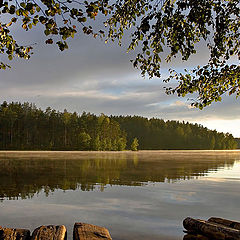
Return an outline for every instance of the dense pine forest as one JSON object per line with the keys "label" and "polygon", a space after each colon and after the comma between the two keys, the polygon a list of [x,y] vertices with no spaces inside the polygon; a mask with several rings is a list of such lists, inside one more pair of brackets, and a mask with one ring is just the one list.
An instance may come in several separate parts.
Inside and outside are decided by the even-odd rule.
{"label": "dense pine forest", "polygon": [[235,140],[237,143],[237,148],[240,149],[240,138],[235,138]]}
{"label": "dense pine forest", "polygon": [[5,150],[82,150],[121,151],[127,149],[131,149],[132,143],[137,139],[139,144],[138,149],[233,149],[238,146],[232,135],[210,130],[200,125],[187,123],[176,121],[165,121],[161,119],[151,118],[152,119],[136,116],[107,116],[103,114],[99,116],[84,112],[80,115],[75,112],[71,113],[66,110],[63,112],[57,111],[49,107],[44,111],[33,104],[13,102],[11,103],[3,102],[0,107],[0,149]]}
{"label": "dense pine forest", "polygon": [[120,116],[110,118],[113,119],[119,123],[122,130],[124,130],[127,134],[127,141],[129,145],[135,136],[139,142],[139,149],[197,149],[237,149],[237,143],[231,134],[228,133],[226,134],[215,131],[210,130],[203,126],[198,124],[191,124],[187,122],[171,121],[165,121],[162,119],[153,118],[149,119],[143,117],[135,116]]}

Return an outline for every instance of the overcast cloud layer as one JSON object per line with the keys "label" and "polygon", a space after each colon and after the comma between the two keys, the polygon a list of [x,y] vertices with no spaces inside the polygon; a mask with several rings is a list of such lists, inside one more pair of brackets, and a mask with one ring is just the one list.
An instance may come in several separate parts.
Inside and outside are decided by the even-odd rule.
{"label": "overcast cloud layer", "polygon": [[[176,96],[167,96],[164,92],[162,79],[145,79],[140,76],[140,72],[133,68],[129,60],[134,57],[134,53],[126,54],[126,48],[121,48],[113,44],[106,45],[102,42],[80,34],[79,38],[70,42],[70,49],[62,53],[58,51],[57,46],[48,46],[41,44],[43,40],[39,30],[35,30],[26,35],[21,30],[16,33],[25,43],[34,42],[38,43],[34,49],[34,54],[29,61],[23,60],[16,60],[11,63],[13,69],[0,72],[0,101],[26,101],[36,103],[37,107],[45,108],[49,106],[55,109],[60,110],[66,109],[80,113],[84,111],[99,114],[101,113],[119,115],[139,115],[147,117],[155,117],[162,118],[166,120],[170,119],[200,123],[205,126],[219,131],[230,132],[236,137],[240,137],[240,131],[239,127],[240,121],[239,101],[232,97],[225,97],[221,103],[215,103],[203,110],[194,109],[189,106],[188,97],[184,98],[179,98]],[[190,61],[186,64],[176,60],[170,65],[176,69],[180,69],[206,63],[209,54],[200,46],[200,53],[192,57]],[[164,63],[162,73],[166,78],[168,66]]]}

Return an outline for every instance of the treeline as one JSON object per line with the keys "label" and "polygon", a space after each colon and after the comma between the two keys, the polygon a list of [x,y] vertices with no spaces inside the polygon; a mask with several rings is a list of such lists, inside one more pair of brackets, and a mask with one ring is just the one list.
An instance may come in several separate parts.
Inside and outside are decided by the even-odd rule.
{"label": "treeline", "polygon": [[237,143],[237,148],[240,149],[240,138],[235,138],[235,140]]}
{"label": "treeline", "polygon": [[161,119],[153,118],[150,119],[142,117],[136,116],[119,116],[110,118],[120,123],[121,129],[127,132],[127,137],[128,147],[135,137],[139,140],[139,149],[179,149],[210,149],[214,150],[227,149],[237,149],[237,143],[232,135],[228,133],[226,134],[215,131],[210,130],[203,126],[198,124],[191,124],[187,122],[171,121],[165,121]]}
{"label": "treeline", "polygon": [[165,121],[161,119],[149,119],[137,116],[107,116],[103,114],[99,116],[84,112],[80,115],[75,112],[70,114],[66,109],[64,112],[57,111],[48,107],[46,110],[39,109],[34,104],[13,102],[11,103],[3,102],[0,107],[0,149],[17,150],[85,150],[108,151],[121,151],[132,147],[136,137],[139,144],[139,149],[234,149],[238,146],[232,135],[209,130],[200,125],[174,121]]}
{"label": "treeline", "polygon": [[0,149],[36,150],[110,150],[116,150],[120,151],[126,149],[126,134],[121,130],[118,122],[104,115],[98,116],[84,112],[80,117],[76,112],[70,113],[65,110],[61,112],[48,108],[44,111],[38,108],[34,104],[24,103],[11,103],[3,102],[0,108]]}

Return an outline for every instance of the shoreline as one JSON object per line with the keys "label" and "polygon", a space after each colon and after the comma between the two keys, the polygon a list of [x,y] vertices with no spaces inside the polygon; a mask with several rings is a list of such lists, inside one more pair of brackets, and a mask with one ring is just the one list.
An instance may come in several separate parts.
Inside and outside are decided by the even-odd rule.
{"label": "shoreline", "polygon": [[42,150],[44,151],[36,150],[29,151],[23,150],[24,151],[14,150],[0,150],[0,158],[5,159],[9,159],[13,158],[17,159],[26,158],[59,159],[93,159],[97,158],[101,159],[108,158],[125,158],[129,159],[136,158],[148,158],[149,160],[154,159],[164,159],[165,157],[169,157],[172,159],[180,159],[185,158],[193,160],[202,156],[209,158],[214,157],[227,156],[231,155],[240,157],[240,149],[236,150],[155,150],[125,151],[56,151]]}
{"label": "shoreline", "polygon": [[148,153],[152,152],[155,153],[178,152],[240,152],[240,149],[230,149],[220,150],[196,149],[189,149],[177,150],[171,149],[167,150],[143,150],[133,151],[129,150],[119,151],[90,151],[72,150],[0,150],[0,153],[16,153],[14,152],[21,153],[39,153],[37,152],[44,153]]}

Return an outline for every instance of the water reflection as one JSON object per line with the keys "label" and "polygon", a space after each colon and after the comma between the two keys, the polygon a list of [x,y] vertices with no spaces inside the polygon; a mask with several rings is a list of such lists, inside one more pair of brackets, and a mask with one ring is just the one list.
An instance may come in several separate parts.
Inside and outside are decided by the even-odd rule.
{"label": "water reflection", "polygon": [[29,153],[0,153],[0,199],[7,199],[30,198],[43,190],[47,196],[56,189],[69,190],[81,189],[83,191],[87,191],[94,190],[96,186],[100,186],[100,190],[104,192],[104,188],[107,184],[114,185],[141,186],[150,182],[166,182],[170,183],[185,179],[190,179],[205,175],[210,171],[216,171],[219,169],[233,166],[236,158],[232,152],[230,158],[227,153],[223,152],[219,154],[208,152],[193,152],[189,153],[177,151],[169,153],[164,152],[118,153],[65,153],[61,152]]}

